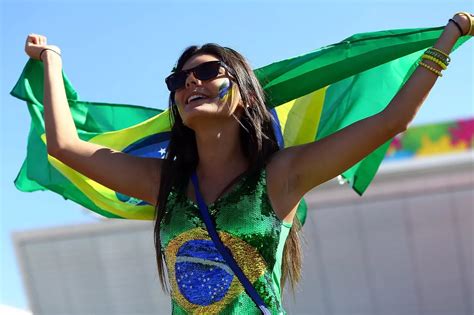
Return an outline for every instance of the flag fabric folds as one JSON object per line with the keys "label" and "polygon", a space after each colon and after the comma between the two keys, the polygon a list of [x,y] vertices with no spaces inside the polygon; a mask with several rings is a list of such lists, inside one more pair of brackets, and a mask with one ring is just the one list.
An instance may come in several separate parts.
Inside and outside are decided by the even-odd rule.
{"label": "flag fabric folds", "polygon": [[[319,140],[353,123],[383,110],[415,69],[416,63],[425,49],[433,45],[442,32],[444,27],[394,30],[357,34],[335,44],[327,46],[306,54],[277,62],[254,70],[267,96],[267,104],[275,119],[277,138],[281,147],[288,147]],[[15,181],[16,187],[22,191],[51,190],[107,218],[154,219],[154,207],[146,202],[116,192],[86,177],[47,154],[45,130],[43,116],[43,63],[30,58],[11,93],[15,97],[26,101],[31,118],[31,125],[28,141],[26,158]],[[134,155],[160,158],[164,157],[169,139],[170,123],[168,111],[139,106],[82,101],[63,72],[66,93],[71,111],[79,136],[83,140],[99,144]],[[342,174],[356,192],[361,195],[372,181],[389,145],[389,141]],[[301,221],[305,220],[306,206],[303,202],[297,213]],[[458,47],[470,37],[465,36],[459,39],[454,48]]]}

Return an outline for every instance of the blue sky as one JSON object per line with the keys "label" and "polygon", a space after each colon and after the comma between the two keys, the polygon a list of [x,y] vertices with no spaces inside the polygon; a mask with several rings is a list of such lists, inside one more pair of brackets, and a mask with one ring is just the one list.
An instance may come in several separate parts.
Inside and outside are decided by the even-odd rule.
{"label": "blue sky", "polygon": [[[25,104],[8,95],[28,59],[23,49],[26,36],[30,33],[39,33],[48,37],[48,42],[61,48],[63,56],[63,67],[82,100],[142,105],[150,107],[165,108],[168,95],[163,80],[173,66],[181,51],[189,45],[213,42],[232,47],[244,54],[256,68],[278,60],[305,53],[323,46],[337,42],[355,33],[388,29],[426,27],[444,25],[454,13],[461,10],[474,12],[474,2],[463,0],[441,0],[315,1],[198,1],[145,1],[141,0],[129,1],[95,0],[83,1],[40,1],[0,0],[1,69],[0,74],[0,184],[1,258],[0,303],[28,309],[11,239],[12,232],[70,224],[94,222],[98,219],[75,204],[51,192],[21,193],[15,189],[13,182],[25,156],[30,119]],[[452,55],[452,62],[445,74],[437,83],[414,122],[418,124],[474,116],[473,102],[474,45],[472,40]]]}

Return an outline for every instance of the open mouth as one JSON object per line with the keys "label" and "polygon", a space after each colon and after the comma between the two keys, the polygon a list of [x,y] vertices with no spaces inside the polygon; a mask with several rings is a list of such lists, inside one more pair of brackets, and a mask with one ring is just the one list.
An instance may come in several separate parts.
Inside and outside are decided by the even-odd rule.
{"label": "open mouth", "polygon": [[203,100],[207,100],[208,98],[209,97],[203,94],[193,94],[186,100],[186,104],[189,104],[196,103]]}

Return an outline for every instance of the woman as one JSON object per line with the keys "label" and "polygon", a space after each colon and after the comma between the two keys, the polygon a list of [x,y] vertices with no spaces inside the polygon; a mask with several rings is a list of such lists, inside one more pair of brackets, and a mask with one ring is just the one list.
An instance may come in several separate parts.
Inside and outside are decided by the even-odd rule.
{"label": "woman", "polygon": [[441,71],[449,62],[449,53],[460,35],[474,35],[472,15],[456,14],[450,21],[434,47],[426,53],[420,66],[393,99],[384,111],[356,123],[320,141],[278,151],[269,114],[265,107],[262,89],[244,58],[233,50],[215,45],[188,48],[179,59],[176,67],[166,81],[170,92],[170,110],[174,121],[169,149],[165,160],[135,157],[97,145],[82,141],[78,137],[69,111],[62,81],[60,51],[58,47],[47,45],[45,36],[28,35],[25,50],[30,57],[43,61],[45,66],[45,117],[48,153],[92,179],[118,192],[144,200],[156,206],[155,244],[161,281],[165,282],[163,263],[165,257],[172,294],[173,313],[260,313],[259,309],[236,279],[208,236],[195,202],[195,190],[189,178],[195,171],[203,198],[208,207],[220,237],[272,313],[282,313],[280,280],[288,275],[293,285],[298,279],[301,271],[296,233],[299,225],[294,218],[299,201],[306,192],[339,174],[407,127],[426,97]]}

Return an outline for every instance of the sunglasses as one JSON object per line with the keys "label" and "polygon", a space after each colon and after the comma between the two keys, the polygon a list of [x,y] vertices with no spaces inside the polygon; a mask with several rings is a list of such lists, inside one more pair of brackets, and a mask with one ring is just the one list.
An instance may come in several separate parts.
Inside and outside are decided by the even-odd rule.
{"label": "sunglasses", "polygon": [[178,72],[173,73],[165,79],[166,84],[170,92],[175,92],[175,91],[184,87],[186,83],[187,78],[190,73],[193,73],[193,76],[198,79],[204,81],[216,78],[219,74],[220,67],[222,67],[231,73],[233,72],[224,62],[216,60],[203,63],[193,68],[186,70],[182,70]]}

